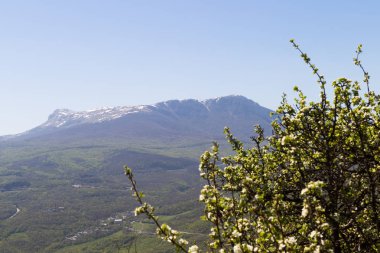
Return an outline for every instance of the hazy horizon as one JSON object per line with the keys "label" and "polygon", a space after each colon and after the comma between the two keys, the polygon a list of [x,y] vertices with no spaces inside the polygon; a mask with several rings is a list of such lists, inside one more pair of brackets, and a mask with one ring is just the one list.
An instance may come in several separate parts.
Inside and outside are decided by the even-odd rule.
{"label": "hazy horizon", "polygon": [[309,55],[329,81],[342,76],[361,80],[361,71],[351,63],[356,46],[362,42],[364,51],[362,62],[371,76],[371,87],[378,91],[377,83],[380,75],[377,66],[380,53],[380,37],[376,31],[380,15],[380,4],[376,1],[359,2],[353,1],[320,1],[316,4],[311,2],[285,1],[241,1],[237,2],[223,1],[130,1],[29,1],[21,0],[0,3],[0,16],[2,36],[0,43],[0,62],[2,91],[0,95],[0,113],[1,119],[0,136],[19,133],[43,123],[54,110],[64,108],[80,111],[103,107],[150,104],[172,99],[205,99],[235,94],[244,96],[270,109],[276,109],[284,92],[293,97],[292,86],[297,85],[312,99],[319,97],[315,78],[289,43],[289,39],[294,38]]}

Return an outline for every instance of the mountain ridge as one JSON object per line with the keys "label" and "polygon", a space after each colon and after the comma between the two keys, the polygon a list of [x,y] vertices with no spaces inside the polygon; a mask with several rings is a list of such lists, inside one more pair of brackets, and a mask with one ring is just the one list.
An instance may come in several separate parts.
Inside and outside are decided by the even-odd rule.
{"label": "mountain ridge", "polygon": [[67,109],[57,109],[49,116],[47,121],[36,127],[20,134],[0,139],[0,143],[11,142],[15,143],[23,141],[33,144],[40,142],[60,144],[61,143],[76,143],[83,142],[89,144],[98,142],[117,143],[136,143],[141,146],[145,146],[150,143],[168,143],[175,144],[181,142],[198,143],[224,139],[223,130],[226,126],[230,127],[237,137],[247,141],[252,134],[253,125],[258,124],[262,125],[264,129],[269,130],[271,120],[269,115],[272,111],[243,96],[237,95],[232,95],[204,100],[189,99],[181,100],[170,100],[150,105],[126,106],[111,107],[82,111],[75,111]]}
{"label": "mountain ridge", "polygon": [[157,109],[172,109],[173,105],[177,104],[192,104],[195,106],[204,106],[200,109],[206,109],[210,112],[217,103],[224,100],[239,100],[259,106],[259,104],[240,95],[230,95],[228,96],[218,97],[204,100],[188,99],[179,100],[175,99],[156,103],[151,105],[124,106],[108,107],[83,111],[76,111],[68,109],[56,109],[53,113],[49,115],[47,121],[39,126],[37,127],[56,127],[69,126],[72,124],[67,124],[65,120],[73,121],[73,123],[98,123],[119,118],[131,113],[146,112],[150,112]]}

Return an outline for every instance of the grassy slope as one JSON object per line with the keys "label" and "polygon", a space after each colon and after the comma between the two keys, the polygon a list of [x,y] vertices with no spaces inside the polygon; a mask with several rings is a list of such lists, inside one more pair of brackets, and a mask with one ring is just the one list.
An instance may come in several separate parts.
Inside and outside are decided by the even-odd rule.
{"label": "grassy slope", "polygon": [[[130,211],[134,209],[135,203],[130,196],[127,179],[123,175],[122,164],[127,163],[136,169],[136,175],[140,188],[146,192],[148,201],[158,207],[159,212],[164,215],[174,215],[183,213],[190,210],[194,210],[192,217],[180,215],[171,217],[173,224],[179,224],[181,229],[181,222],[191,224],[199,219],[199,207],[197,200],[200,185],[197,168],[197,161],[180,158],[173,158],[173,154],[169,152],[171,157],[136,153],[129,154],[124,147],[113,148],[101,146],[83,147],[40,147],[34,149],[30,147],[2,149],[0,153],[0,187],[9,185],[15,182],[27,182],[30,187],[18,188],[16,183],[15,188],[0,192],[1,203],[4,207],[1,213],[0,230],[0,252],[53,252],[71,245],[64,238],[86,229],[95,227],[104,219],[120,212]],[[145,252],[149,248],[158,246],[164,253],[168,245],[162,245],[152,236],[145,235],[141,237],[136,235],[126,235],[126,238],[137,238],[137,246],[145,249],[138,252]],[[97,243],[108,245],[101,240],[105,236],[117,236],[121,234],[116,229],[103,234],[93,234],[83,239],[83,243],[102,248]],[[16,206],[21,209],[20,213],[12,219],[7,219],[15,210]],[[74,183],[86,186],[81,188],[73,188]],[[14,155],[17,149],[22,156]],[[110,246],[104,246],[104,251]],[[57,209],[64,206],[63,210]],[[97,252],[90,250],[86,252]]]}

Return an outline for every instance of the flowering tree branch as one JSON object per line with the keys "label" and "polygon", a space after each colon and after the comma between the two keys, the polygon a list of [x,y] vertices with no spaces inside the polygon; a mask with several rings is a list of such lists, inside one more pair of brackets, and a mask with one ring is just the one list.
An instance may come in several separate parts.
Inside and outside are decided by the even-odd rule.
{"label": "flowering tree branch", "polygon": [[[331,102],[326,95],[326,81],[317,68],[292,39],[291,44],[301,53],[301,57],[317,76],[321,94],[321,100],[316,102],[308,102],[306,97],[298,87],[293,88],[298,95],[294,105],[289,104],[285,96],[275,113],[275,117],[272,123],[272,136],[265,137],[262,127],[256,127],[256,136],[252,138],[254,145],[250,148],[245,148],[242,142],[236,139],[228,128],[224,129],[226,137],[232,148],[233,154],[221,158],[218,146],[215,142],[211,151],[207,151],[201,156],[199,170],[206,183],[201,191],[199,200],[204,203],[205,218],[211,225],[209,251],[222,253],[275,252],[380,252],[380,96],[369,90],[369,75],[364,69],[359,59],[362,49],[360,44],[353,62],[362,69],[367,90],[362,96],[360,83],[342,77],[330,83],[334,91]],[[136,214],[144,213],[156,223],[158,234],[182,252],[199,252],[198,246],[194,245],[187,249],[178,233],[165,224],[160,225],[154,213],[154,208],[142,200],[143,194],[138,192],[131,170],[126,166],[125,171],[131,182],[133,192],[141,206],[136,209]]]}
{"label": "flowering tree branch", "polygon": [[135,215],[145,214],[148,218],[154,222],[157,228],[156,232],[163,240],[167,241],[175,246],[178,251],[189,253],[196,253],[198,248],[196,245],[191,246],[187,251],[186,246],[189,242],[182,238],[181,239],[181,234],[166,224],[160,224],[157,217],[154,213],[154,207],[147,203],[143,201],[144,194],[138,191],[136,182],[133,174],[131,169],[127,166],[124,167],[125,174],[131,182],[133,195],[136,199],[140,206],[135,209]]}

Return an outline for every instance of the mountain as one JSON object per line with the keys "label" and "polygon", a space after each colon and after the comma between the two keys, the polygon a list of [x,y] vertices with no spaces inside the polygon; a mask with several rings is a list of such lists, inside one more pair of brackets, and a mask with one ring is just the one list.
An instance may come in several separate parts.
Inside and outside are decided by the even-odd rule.
{"label": "mountain", "polygon": [[115,143],[127,142],[132,143],[154,143],[162,141],[168,144],[179,144],[183,142],[187,144],[194,144],[223,139],[223,129],[226,125],[241,139],[248,140],[252,133],[253,126],[260,123],[267,131],[270,126],[270,110],[242,96],[228,96],[200,101],[194,99],[180,100],[172,100],[151,105],[127,106],[108,108],[77,112],[66,109],[60,109],[55,111],[49,116],[47,121],[39,126],[21,134],[4,139],[11,142],[26,141],[30,143],[50,142],[58,144],[65,143],[86,143],[90,142]]}
{"label": "mountain", "polygon": [[[229,145],[224,140],[223,128],[228,125],[234,134],[240,139],[248,143],[254,125],[261,124],[268,134],[270,123],[269,110],[242,96],[229,96],[199,101],[193,99],[183,100],[172,100],[151,105],[107,108],[81,112],[62,109],[54,111],[43,124],[21,134],[0,138],[0,252],[118,252],[117,244],[126,252],[135,247],[138,252],[157,253],[170,252],[170,246],[161,243],[155,236],[152,224],[132,215],[136,204],[131,196],[130,185],[123,173],[125,163],[132,168],[140,189],[146,193],[147,201],[157,207],[157,213],[164,221],[174,225],[178,230],[191,232],[186,234],[188,241],[204,241],[209,231],[206,223],[199,220],[203,208],[198,201],[200,188],[204,182],[200,180],[198,171],[199,157],[204,150],[208,149],[214,140],[220,142],[222,155],[230,150],[224,148]],[[111,221],[116,217],[126,217],[122,226]]]}

